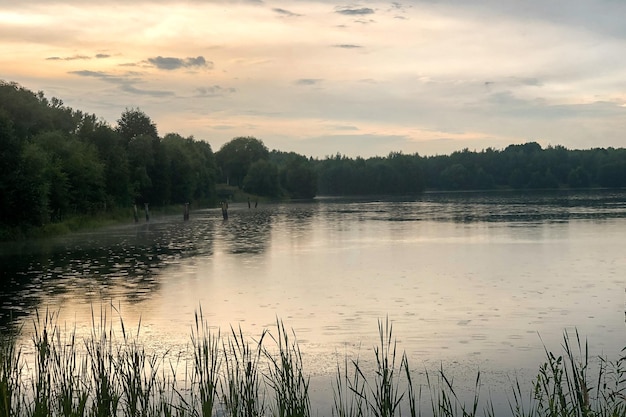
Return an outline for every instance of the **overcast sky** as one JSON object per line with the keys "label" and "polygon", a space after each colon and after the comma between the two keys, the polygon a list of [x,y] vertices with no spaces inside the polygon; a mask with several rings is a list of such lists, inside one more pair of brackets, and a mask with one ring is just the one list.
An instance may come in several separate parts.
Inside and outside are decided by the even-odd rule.
{"label": "overcast sky", "polygon": [[255,136],[270,148],[318,157],[339,153],[352,157],[386,156],[391,150],[424,155],[445,154],[465,148],[479,151],[488,147],[502,149],[510,144],[537,140],[542,146],[561,145],[571,149],[626,146],[626,0],[418,0],[393,2],[281,1],[215,1],[41,0],[0,0],[0,78],[63,100],[70,107],[98,115],[114,126],[125,108],[140,108],[156,123],[160,136],[172,132],[208,141],[215,151],[235,136]]}

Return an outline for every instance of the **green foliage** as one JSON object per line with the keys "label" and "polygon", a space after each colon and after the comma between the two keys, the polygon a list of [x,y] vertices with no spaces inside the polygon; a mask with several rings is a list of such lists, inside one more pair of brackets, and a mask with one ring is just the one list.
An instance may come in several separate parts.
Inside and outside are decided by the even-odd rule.
{"label": "green foliage", "polygon": [[126,109],[118,120],[116,130],[118,133],[126,143],[130,142],[133,138],[140,136],[147,136],[151,138],[157,139],[158,135],[156,126],[148,116],[144,112],[139,109],[133,109]]}
{"label": "green foliage", "polygon": [[269,156],[269,151],[262,141],[252,137],[237,137],[222,146],[215,156],[218,167],[221,171],[222,178],[228,185],[235,185],[242,189],[243,182],[252,164],[260,160],[267,160]]}
{"label": "green foliage", "polygon": [[354,195],[415,194],[424,190],[423,160],[417,155],[405,155],[401,153],[391,153],[387,158],[376,157],[367,159],[360,158],[351,159],[339,154],[314,163],[317,171],[318,181],[318,192],[323,195]]}
{"label": "green foliage", "polygon": [[509,146],[502,151],[489,148],[480,152],[464,150],[447,155],[424,157],[416,155],[391,154],[386,158],[353,159],[338,155],[313,162],[318,174],[318,192],[324,195],[394,194],[408,194],[420,192],[424,189],[441,190],[537,189],[545,189],[593,187],[604,187],[613,188],[626,187],[626,149],[609,149],[569,150],[561,146],[542,148],[537,142]]}
{"label": "green foliage", "polygon": [[51,211],[55,213],[54,220],[61,220],[69,212],[73,214],[91,212],[104,205],[105,190],[104,167],[94,147],[89,144],[79,141],[75,136],[65,135],[59,132],[44,132],[33,138],[33,143],[38,144],[50,158],[49,169],[51,192]]}
{"label": "green foliage", "polygon": [[213,153],[208,143],[171,134],[162,140],[158,137],[156,126],[148,116],[139,109],[125,109],[115,130],[96,117],[66,107],[61,100],[54,98],[49,100],[41,93],[34,94],[14,83],[0,82],[0,229],[9,237],[19,235],[34,228],[43,227],[47,230],[64,230],[64,226],[54,226],[50,223],[65,221],[70,218],[96,214],[147,202],[153,206],[202,201],[209,204],[215,200],[216,167]]}
{"label": "green foliage", "polygon": [[271,154],[271,161],[275,163],[279,168],[279,181],[282,188],[287,195],[292,198],[300,198],[309,199],[315,197],[317,190],[317,174],[311,161],[303,156],[292,152],[290,153],[281,152],[274,150]]}
{"label": "green foliage", "polygon": [[243,182],[243,190],[249,193],[264,196],[275,197],[279,196],[280,192],[278,173],[278,170],[276,166],[267,160],[259,160],[253,163],[252,163]]}

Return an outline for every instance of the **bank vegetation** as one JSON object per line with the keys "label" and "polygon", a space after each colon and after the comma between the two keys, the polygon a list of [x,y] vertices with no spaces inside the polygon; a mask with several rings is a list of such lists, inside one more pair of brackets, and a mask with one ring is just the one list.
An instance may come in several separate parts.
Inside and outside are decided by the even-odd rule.
{"label": "bank vegetation", "polygon": [[448,155],[428,156],[392,152],[385,156],[365,158],[336,154],[321,159],[267,148],[262,140],[252,137],[236,137],[215,152],[207,139],[199,139],[174,133],[159,134],[156,124],[139,108],[124,109],[114,126],[94,115],[68,107],[58,98],[47,98],[43,92],[33,92],[13,82],[0,81],[0,240],[19,237],[52,225],[64,224],[59,230],[90,222],[87,218],[133,218],[130,210],[189,204],[193,207],[212,207],[233,193],[222,195],[217,191],[234,187],[247,195],[276,199],[309,199],[319,195],[381,195],[416,194],[428,190],[510,190],[602,187],[626,187],[626,149],[602,148],[583,150],[570,150],[560,146],[543,148],[536,142],[512,145],[500,150],[490,148],[479,151],[465,149]]}
{"label": "bank vegetation", "polygon": [[[278,319],[274,330],[266,329],[255,339],[245,337],[241,329],[232,328],[224,334],[209,325],[200,310],[196,315],[187,352],[151,351],[141,341],[141,327],[127,330],[120,318],[120,326],[114,326],[105,313],[93,318],[91,334],[81,339],[75,332],[57,324],[54,313],[35,318],[31,346],[20,346],[17,333],[0,336],[0,417],[18,416],[67,417],[92,416],[156,416],[307,417],[321,414],[311,406],[309,378],[295,334]],[[434,416],[438,417],[511,416],[515,417],[626,416],[626,357],[620,356],[615,360],[589,357],[587,345],[577,334],[564,336],[563,353],[557,355],[546,349],[546,362],[539,367],[536,377],[528,383],[511,379],[507,409],[496,408],[477,371],[474,389],[468,395],[457,388],[444,369],[432,374],[417,371],[414,363],[397,346],[391,321],[379,320],[379,342],[372,352],[363,352],[363,356],[373,357],[373,367],[362,366],[359,358],[347,357],[338,365],[332,388],[332,417],[355,417]]]}

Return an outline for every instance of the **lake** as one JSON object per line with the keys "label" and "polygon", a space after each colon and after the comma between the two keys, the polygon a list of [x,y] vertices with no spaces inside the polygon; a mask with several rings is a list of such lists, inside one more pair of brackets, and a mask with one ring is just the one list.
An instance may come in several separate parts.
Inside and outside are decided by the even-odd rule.
{"label": "lake", "polygon": [[224,222],[219,209],[192,210],[190,221],[184,222],[182,214],[50,239],[0,244],[1,283],[0,324],[4,329],[24,323],[27,335],[35,309],[58,311],[59,320],[88,335],[93,313],[113,304],[129,328],[140,322],[144,343],[156,351],[184,351],[188,345],[195,312],[201,308],[209,323],[225,332],[240,325],[245,335],[259,336],[264,328],[275,329],[278,318],[295,331],[312,384],[313,409],[325,409],[332,401],[331,385],[338,362],[347,356],[371,364],[378,338],[378,321],[390,318],[399,349],[406,352],[414,369],[436,370],[442,367],[462,385],[472,385],[479,369],[486,388],[498,395],[516,377],[529,382],[546,356],[543,347],[560,353],[564,330],[588,339],[591,352],[615,358],[626,344],[624,321],[626,255],[626,190],[573,192],[428,193],[406,198],[320,198],[307,202],[261,204],[250,209],[247,204],[230,204],[230,219]]}

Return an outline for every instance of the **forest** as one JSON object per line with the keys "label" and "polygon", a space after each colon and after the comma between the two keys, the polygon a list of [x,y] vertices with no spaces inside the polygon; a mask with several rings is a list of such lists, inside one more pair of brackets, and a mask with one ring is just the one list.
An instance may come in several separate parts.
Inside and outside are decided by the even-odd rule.
{"label": "forest", "polygon": [[393,151],[386,156],[367,158],[352,158],[338,154],[321,159],[267,148],[262,141],[253,137],[236,137],[214,152],[208,141],[171,133],[160,136],[155,123],[141,109],[125,109],[114,126],[94,115],[70,108],[57,98],[47,98],[43,92],[33,92],[13,82],[0,81],[0,237],[14,235],[15,230],[22,230],[65,220],[69,217],[109,212],[147,203],[154,206],[186,204],[212,206],[218,202],[218,187],[234,187],[252,195],[270,198],[309,199],[319,195],[370,195],[413,194],[429,190],[554,189],[561,188],[626,187],[626,149],[602,148],[571,150],[561,146],[543,148],[535,142],[509,146],[502,150],[490,149],[479,151],[462,150],[448,155],[424,156]]}

